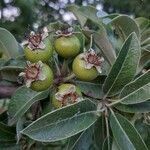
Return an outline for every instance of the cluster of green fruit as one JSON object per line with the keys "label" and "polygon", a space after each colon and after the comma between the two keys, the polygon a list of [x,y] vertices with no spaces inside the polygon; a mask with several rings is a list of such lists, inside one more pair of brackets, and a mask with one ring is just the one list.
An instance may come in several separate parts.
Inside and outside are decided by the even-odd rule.
{"label": "cluster of green fruit", "polygon": [[[78,79],[83,80],[90,81],[96,78],[101,71],[101,63],[103,62],[103,58],[98,56],[95,51],[91,49],[86,52],[84,52],[80,53],[81,45],[79,40],[72,30],[70,32],[69,28],[61,31],[59,30],[55,33],[57,37],[54,42],[54,45],[52,42],[49,38],[49,32],[47,28],[44,28],[41,33],[39,33],[31,32],[27,40],[24,44],[24,51],[25,57],[27,61],[27,65],[24,71],[19,74],[21,75],[24,79],[26,86],[36,91],[42,91],[48,89],[54,82],[54,75],[52,70],[49,66],[47,62],[51,59],[54,53],[53,54],[54,49],[56,53],[60,56],[65,59],[73,58],[75,57],[72,64],[72,71]],[[66,83],[61,83],[59,87],[58,86],[58,91],[53,98],[53,100],[54,106],[59,107],[66,105],[70,103],[76,102],[81,95],[81,93],[79,89],[75,85]]]}

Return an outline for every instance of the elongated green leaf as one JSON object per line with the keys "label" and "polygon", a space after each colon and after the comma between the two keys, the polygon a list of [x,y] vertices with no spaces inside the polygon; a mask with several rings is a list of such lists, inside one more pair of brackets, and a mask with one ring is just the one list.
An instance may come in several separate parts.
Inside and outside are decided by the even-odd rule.
{"label": "elongated green leaf", "polygon": [[26,65],[26,61],[24,57],[20,57],[22,58],[10,59],[7,61],[3,62],[0,66],[0,72],[2,79],[15,82],[17,81],[18,75],[25,67]]}
{"label": "elongated green leaf", "polygon": [[127,104],[135,104],[140,103],[146,101],[150,99],[150,83],[147,84],[143,86],[137,90],[133,92],[127,96],[121,99],[123,101],[120,103]]}
{"label": "elongated green leaf", "polygon": [[0,114],[0,122],[3,123],[7,123],[7,117],[8,119],[7,111],[5,109],[1,109]]}
{"label": "elongated green leaf", "polygon": [[79,26],[75,26],[75,32],[79,32],[77,33],[75,33],[75,34],[79,40],[80,41],[80,45],[81,45],[80,51],[83,52],[85,45],[85,37],[83,33],[82,32],[81,28]]}
{"label": "elongated green leaf", "polygon": [[148,38],[141,42],[142,49],[143,48],[148,49],[149,51],[150,47],[150,37],[148,37]]}
{"label": "elongated green leaf", "polygon": [[6,29],[2,28],[0,28],[0,50],[9,58],[15,58],[20,55],[19,52],[19,47],[17,42],[13,35],[8,31]]}
{"label": "elongated green leaf", "polygon": [[99,16],[97,17],[101,17],[101,18],[103,22],[103,23],[107,25],[108,24],[112,21],[112,19],[116,18],[116,17],[120,15],[116,13],[112,14],[107,14],[107,13],[103,11],[99,11],[97,15]]}
{"label": "elongated green leaf", "polygon": [[121,15],[119,16],[115,17],[117,18],[112,19],[111,24],[115,26],[115,28],[117,31],[120,37],[124,40],[126,40],[127,37],[133,32],[135,32],[138,38],[140,37],[140,32],[139,28],[137,24],[133,19],[126,15]]}
{"label": "elongated green leaf", "polygon": [[110,137],[106,137],[104,141],[102,146],[102,150],[111,150],[112,144],[112,138]]}
{"label": "elongated green leaf", "polygon": [[63,28],[65,24],[61,23],[63,22],[57,21],[55,22],[53,22],[47,25],[47,27],[50,32],[53,32],[54,30],[54,32],[58,30],[62,30],[60,29]]}
{"label": "elongated green leaf", "polygon": [[120,94],[120,98],[122,98],[130,94],[139,89],[150,82],[150,70],[147,71],[143,74],[130,83],[124,87]]}
{"label": "elongated green leaf", "polygon": [[92,21],[97,23],[102,26],[103,26],[102,23],[103,25],[102,20],[99,16],[98,18],[97,12],[98,14],[98,11],[95,7],[91,6],[81,6],[78,10],[78,11],[82,12],[83,16],[84,16]]}
{"label": "elongated green leaf", "polygon": [[149,63],[150,63],[150,52],[146,51],[142,51],[142,52],[139,64],[137,72],[138,74],[141,70],[142,71],[143,68]]}
{"label": "elongated green leaf", "polygon": [[20,145],[16,145],[16,143],[12,142],[3,142],[1,143],[0,141],[0,146],[1,150],[20,150],[21,149]]}
{"label": "elongated green leaf", "polygon": [[21,87],[17,90],[16,91],[13,95],[10,101],[8,109],[8,112],[11,119],[10,118],[10,123],[11,125],[16,122],[19,118],[23,116],[24,114],[30,107],[34,102],[41,100],[47,97],[49,92],[48,90],[40,92],[38,92],[31,90],[31,89],[24,86]]}
{"label": "elongated green leaf", "polygon": [[0,74],[3,80],[5,80],[13,82],[17,82],[18,76],[20,72],[20,71],[11,70],[7,69],[9,70],[6,69],[2,71],[1,70]]}
{"label": "elongated green leaf", "polygon": [[24,57],[20,57],[22,58],[12,59],[8,59],[10,60],[6,61],[3,63],[2,64],[0,67],[0,71],[9,70],[20,70],[24,69],[24,68],[26,65],[26,61]]}
{"label": "elongated green leaf", "polygon": [[[87,150],[93,147],[93,139],[92,138],[94,130],[93,132],[93,126],[92,126],[86,130],[82,132],[73,144],[72,147],[68,147],[68,150],[72,149],[73,150],[77,150],[82,149],[83,150]],[[74,140],[72,137],[70,140]]]}
{"label": "elongated green leaf", "polygon": [[76,136],[74,136],[69,139],[69,143],[67,149],[68,150],[80,150],[78,149],[87,150],[91,149],[96,150],[102,150],[102,146],[104,139],[105,135],[104,137],[104,126],[102,116],[91,126],[91,127]]}
{"label": "elongated green leaf", "polygon": [[141,43],[142,50],[150,52],[150,37],[148,38],[144,41]]}
{"label": "elongated green leaf", "polygon": [[119,148],[116,142],[113,140],[112,147],[111,146],[112,150],[122,150],[120,149]]}
{"label": "elongated green leaf", "polygon": [[146,39],[150,37],[150,28],[147,29],[142,33],[141,38],[141,42],[144,42]]}
{"label": "elongated green leaf", "polygon": [[110,124],[113,134],[114,137],[116,142],[121,150],[148,150],[148,149],[145,144],[143,140],[140,135],[135,128],[127,119],[122,116],[118,114],[114,114],[111,110],[110,120]]}
{"label": "elongated green leaf", "polygon": [[1,67],[2,66],[7,62],[7,60],[0,58],[0,69]]}
{"label": "elongated green leaf", "polygon": [[130,83],[124,87],[120,94],[120,99],[121,97],[122,101],[121,103],[126,104],[134,104],[143,102],[150,99],[150,70],[148,71]]}
{"label": "elongated green leaf", "polygon": [[23,130],[22,133],[37,141],[46,142],[52,142],[57,141],[70,137],[79,133],[88,128],[96,121],[98,117],[94,110],[96,109],[94,104],[90,101],[88,100],[84,100],[79,102],[63,108],[56,110],[45,115],[35,121]]}
{"label": "elongated green leaf", "polygon": [[75,82],[77,86],[81,89],[81,93],[82,91],[85,95],[95,98],[99,98],[99,99],[103,97],[104,93],[103,95],[102,87],[102,84],[87,82],[81,81],[77,81]]}
{"label": "elongated green leaf", "polygon": [[146,113],[150,112],[150,101],[145,101],[147,102],[143,102],[138,104],[132,104],[128,105],[120,104],[115,105],[115,108],[121,111],[131,113]]}
{"label": "elongated green leaf", "polygon": [[[73,150],[73,149],[78,141],[79,139],[80,141],[80,139],[86,130],[84,131],[69,138],[68,141],[66,150],[71,150],[69,149]],[[88,129],[87,128],[87,130],[88,130]]]}
{"label": "elongated green leaf", "polygon": [[15,142],[16,141],[15,138],[15,128],[14,127],[10,127],[2,123],[0,123],[0,142]]}
{"label": "elongated green leaf", "polygon": [[132,80],[136,72],[138,63],[139,63],[140,55],[140,47],[138,39],[135,33],[131,33],[125,42],[117,58],[117,59],[111,69],[109,74],[104,83],[103,89],[105,93],[110,96],[114,95],[120,92],[122,88]]}
{"label": "elongated green leaf", "polygon": [[17,120],[16,128],[17,142],[18,143],[21,138],[21,136],[20,131],[23,130],[24,122],[25,122],[25,118],[23,117],[21,118],[19,118],[18,122]]}
{"label": "elongated green leaf", "polygon": [[150,139],[150,132],[149,130],[149,134],[146,141],[145,141],[147,145],[148,149],[150,149],[150,141],[149,143]]}
{"label": "elongated green leaf", "polygon": [[[150,130],[148,123],[147,125],[143,119],[145,118],[140,118],[142,119],[137,119],[134,123],[135,127],[143,139],[147,145],[148,147],[148,144],[146,142],[148,138],[149,132],[149,128]],[[138,118],[138,115],[137,116]]]}
{"label": "elongated green leaf", "polygon": [[138,17],[140,18],[136,18],[135,20],[137,23],[140,29],[141,33],[146,29],[148,28],[150,24],[150,20],[146,18],[142,17]]}
{"label": "elongated green leaf", "polygon": [[70,5],[66,8],[73,13],[75,15],[81,26],[84,26],[87,20],[87,18],[83,16],[85,15],[81,14],[83,13],[79,11],[79,7],[76,5]]}

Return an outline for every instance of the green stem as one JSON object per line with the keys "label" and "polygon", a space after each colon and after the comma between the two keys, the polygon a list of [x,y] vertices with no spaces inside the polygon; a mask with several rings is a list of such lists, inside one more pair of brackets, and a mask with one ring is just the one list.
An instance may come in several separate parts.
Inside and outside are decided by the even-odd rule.
{"label": "green stem", "polygon": [[108,107],[110,107],[117,104],[121,102],[123,100],[119,99],[121,100],[118,100],[109,104],[105,105]]}
{"label": "green stem", "polygon": [[75,74],[73,73],[67,77],[63,78],[64,83],[65,82],[70,80],[74,78],[75,76]]}
{"label": "green stem", "polygon": [[105,113],[105,117],[106,129],[108,142],[108,150],[110,150],[110,142],[109,138],[110,136],[109,129],[108,116],[108,110],[106,108]]}
{"label": "green stem", "polygon": [[2,106],[3,109],[6,105],[6,100],[4,100]]}
{"label": "green stem", "polygon": [[61,69],[61,73],[64,75],[67,74],[68,68],[68,60],[64,59],[63,64]]}
{"label": "green stem", "polygon": [[83,32],[71,32],[74,34],[78,34]]}
{"label": "green stem", "polygon": [[92,47],[93,39],[93,35],[91,33],[90,40],[90,50]]}
{"label": "green stem", "polygon": [[56,67],[57,73],[60,77],[61,73],[61,72],[57,63],[56,58],[54,58],[54,62]]}

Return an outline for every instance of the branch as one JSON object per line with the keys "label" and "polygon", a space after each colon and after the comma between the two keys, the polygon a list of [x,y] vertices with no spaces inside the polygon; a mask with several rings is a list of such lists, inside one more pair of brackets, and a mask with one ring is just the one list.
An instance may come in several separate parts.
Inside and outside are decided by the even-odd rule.
{"label": "branch", "polygon": [[[8,98],[11,97],[11,96],[15,91],[18,87],[19,86],[13,85],[7,85],[9,86],[5,85],[0,85],[0,98]],[[2,99],[0,99],[0,100],[1,100]]]}

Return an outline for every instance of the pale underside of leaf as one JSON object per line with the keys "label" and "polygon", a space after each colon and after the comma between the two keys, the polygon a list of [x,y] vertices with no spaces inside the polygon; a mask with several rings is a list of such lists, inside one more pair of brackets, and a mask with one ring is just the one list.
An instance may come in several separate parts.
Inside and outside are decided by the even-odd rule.
{"label": "pale underside of leaf", "polygon": [[113,24],[118,32],[118,33],[123,40],[124,40],[133,32],[135,32],[136,33],[138,38],[140,38],[140,30],[135,20],[134,20],[128,16],[126,15],[122,15],[118,16],[113,19],[112,18],[111,24]]}
{"label": "pale underside of leaf", "polygon": [[148,149],[145,144],[143,140],[140,135],[135,128],[127,119],[122,116],[118,114],[114,114],[111,110],[110,122],[111,128],[116,142],[121,150],[148,150]]}
{"label": "pale underside of leaf", "polygon": [[121,103],[126,104],[135,104],[140,103],[146,101],[150,99],[150,83],[149,83],[145,85],[132,93],[131,93],[123,98],[121,99]]}
{"label": "pale underside of leaf", "polygon": [[79,11],[79,7],[76,5],[71,5],[67,7],[69,11],[71,11],[76,17],[81,25],[82,26],[84,26],[87,20],[87,18],[83,16],[83,14]]}
{"label": "pale underside of leaf", "polygon": [[[95,113],[96,107],[96,106],[94,103],[87,99],[86,99],[73,104],[69,105],[53,111],[45,115],[38,119],[23,130],[22,133],[27,135],[32,138],[39,141],[55,141],[69,137],[70,137],[84,130],[90,126],[95,122],[97,118],[97,114]],[[41,135],[41,131],[45,133]],[[44,135],[46,134],[46,136],[44,136]]]}
{"label": "pale underside of leaf", "polygon": [[0,28],[0,45],[1,45],[0,47],[4,49],[1,49],[5,55],[9,58],[15,58],[20,55],[19,53],[19,49],[18,44],[16,40],[12,34],[10,32],[3,28]]}
{"label": "pale underside of leaf", "polygon": [[137,78],[133,81],[126,85],[122,90],[120,94],[120,98],[122,98],[133,92],[137,90],[143,86],[149,83],[150,81],[150,70],[147,71],[143,74]]}
{"label": "pale underside of leaf", "polygon": [[22,133],[37,141],[48,142],[52,142],[62,140],[77,134],[85,130],[91,126],[97,119],[98,118],[96,114],[92,112],[87,112],[76,116],[59,121],[56,122],[51,124],[50,122],[48,125],[40,127],[41,128],[32,129],[28,128],[28,127],[22,131]]}
{"label": "pale underside of leaf", "polygon": [[134,104],[143,102],[149,99],[150,99],[150,70],[147,71],[147,72],[140,76],[136,79],[130,83],[126,85],[123,89],[120,94],[120,98],[122,99],[122,103],[127,104]]}
{"label": "pale underside of leaf", "polygon": [[119,104],[115,105],[115,108],[123,112],[134,113],[146,113],[150,112],[150,102],[148,99],[148,101],[136,104],[128,104],[130,105]]}

